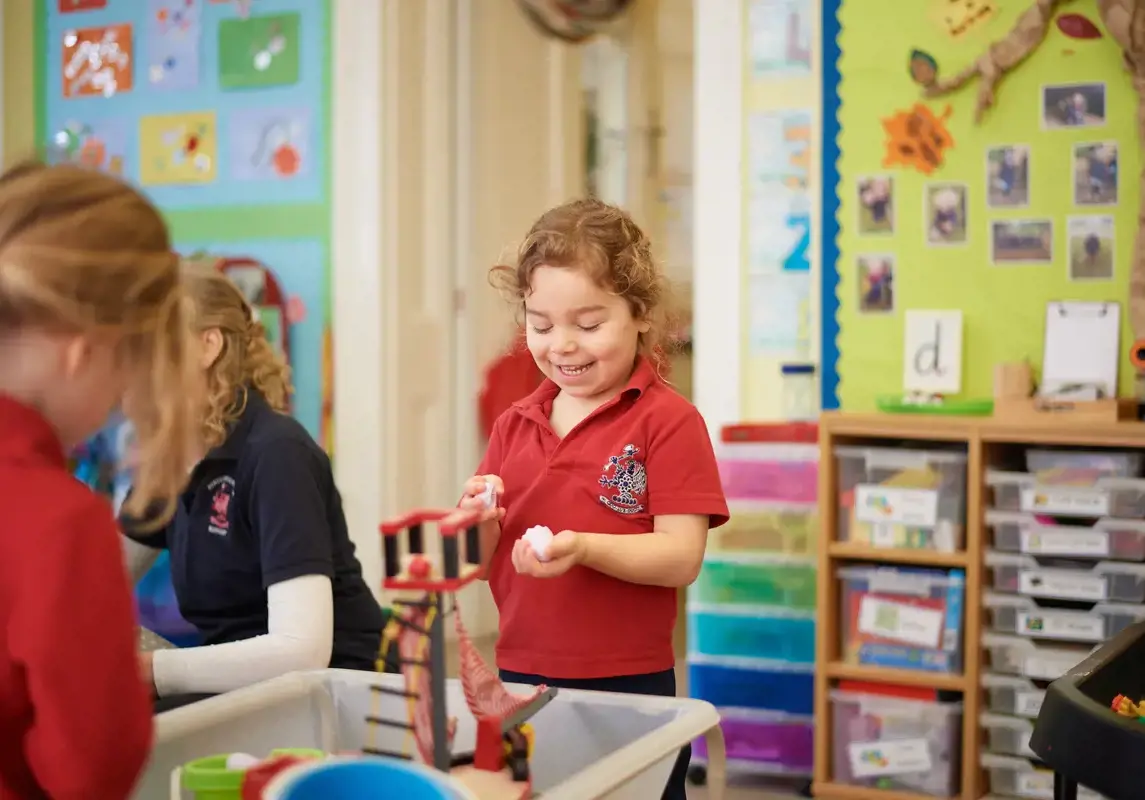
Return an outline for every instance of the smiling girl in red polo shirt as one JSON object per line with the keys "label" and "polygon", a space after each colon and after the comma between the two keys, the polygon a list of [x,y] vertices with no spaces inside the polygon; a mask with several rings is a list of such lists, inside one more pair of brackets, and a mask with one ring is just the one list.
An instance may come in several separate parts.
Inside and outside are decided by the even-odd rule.
{"label": "smiling girl in red polo shirt", "polygon": [[5,513],[0,528],[0,623],[6,635],[0,650],[0,797],[119,800],[129,797],[152,744],[152,711],[149,693],[140,674],[132,599],[111,506],[73,478],[66,467],[65,452],[94,434],[121,402],[136,431],[135,462],[141,476],[128,506],[157,509],[159,521],[170,515],[194,455],[196,366],[185,298],[167,228],[157,210],[133,188],[110,176],[76,167],[29,164],[0,175],[0,499]]}
{"label": "smiling girl in red polo shirt", "polygon": [[[481,534],[490,585],[500,613],[497,664],[505,681],[660,696],[676,696],[673,637],[677,609],[676,592],[696,579],[702,563],[708,529],[726,522],[728,513],[707,428],[699,412],[659,377],[667,322],[667,281],[651,257],[648,239],[624,211],[596,200],[581,200],[552,209],[536,222],[519,250],[516,266],[495,268],[491,276],[521,307],[527,323],[527,346],[546,380],[533,394],[515,404],[497,420],[477,476],[466,483],[462,506],[479,509],[488,483],[500,501],[486,512]],[[538,524],[557,532],[541,558],[522,534]],[[663,797],[684,798],[687,750],[678,761]]]}

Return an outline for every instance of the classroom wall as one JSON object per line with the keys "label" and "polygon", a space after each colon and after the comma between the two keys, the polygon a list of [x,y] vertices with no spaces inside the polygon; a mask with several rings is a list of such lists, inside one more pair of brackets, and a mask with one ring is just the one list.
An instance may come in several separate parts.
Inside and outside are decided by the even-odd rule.
{"label": "classroom wall", "polygon": [[3,55],[3,120],[0,129],[3,163],[7,165],[34,152],[36,85],[26,77],[33,71],[35,54],[37,47],[34,35],[36,10],[32,2],[0,2]]}
{"label": "classroom wall", "polygon": [[[825,253],[824,262],[837,265],[838,401],[847,410],[870,409],[878,396],[902,394],[904,312],[909,309],[961,309],[964,317],[963,396],[990,397],[994,364],[1025,359],[1040,367],[1047,302],[1066,300],[1111,301],[1122,304],[1122,351],[1128,351],[1127,282],[1138,209],[1135,186],[1140,160],[1135,122],[1136,100],[1117,45],[1108,37],[1071,39],[1055,21],[1041,46],[999,84],[996,104],[978,125],[973,121],[978,81],[947,97],[924,99],[918,81],[934,63],[940,80],[963,70],[993,41],[1005,35],[1029,4],[1026,0],[997,0],[997,12],[980,23],[964,25],[956,18],[953,32],[932,3],[904,3],[893,0],[840,0],[838,23],[839,114],[837,178],[826,189],[838,205],[838,251]],[[891,152],[905,137],[889,135],[915,109],[948,143],[935,164],[903,163]],[[991,234],[1019,232],[1046,233],[1046,244],[1020,251],[991,245]],[[1061,11],[1092,22],[1102,31],[1094,0],[1078,0]],[[1067,107],[1080,92],[1086,99],[1087,111],[1068,119]],[[1122,393],[1130,391],[1133,373],[1124,362],[1120,374]],[[1084,242],[1093,234],[1101,245],[1087,257]],[[1116,153],[1116,177],[1109,181],[1108,155]],[[954,225],[933,223],[943,208]],[[890,264],[893,279],[887,292],[883,264]],[[1025,160],[1027,180],[1014,167]],[[1011,166],[1001,173],[1002,157],[1009,156]]]}
{"label": "classroom wall", "polygon": [[[325,337],[329,334],[330,234],[330,0],[257,0],[248,19],[241,19],[238,4],[222,0],[68,0],[78,11],[60,13],[69,3],[41,0],[36,5],[33,41],[40,43],[35,60],[35,145],[41,146],[93,137],[107,149],[104,165],[139,183],[168,218],[179,252],[255,258],[272,269],[287,296],[291,363],[296,390],[294,412],[316,438],[322,434],[327,394]],[[69,37],[78,30],[81,41],[114,25],[128,25],[130,67],[118,78],[117,91],[102,93],[78,88],[69,92],[65,69]],[[22,127],[9,142],[7,120],[20,96],[6,98],[5,155],[17,148]],[[6,88],[21,73],[16,69],[5,74]]]}

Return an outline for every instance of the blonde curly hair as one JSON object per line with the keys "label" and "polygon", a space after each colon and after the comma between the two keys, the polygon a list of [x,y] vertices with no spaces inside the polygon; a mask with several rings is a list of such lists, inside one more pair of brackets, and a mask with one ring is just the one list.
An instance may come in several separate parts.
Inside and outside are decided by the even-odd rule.
{"label": "blonde curly hair", "polygon": [[217,329],[222,336],[222,347],[217,358],[206,370],[207,410],[202,424],[205,444],[208,449],[222,445],[231,426],[244,412],[247,402],[247,390],[253,389],[259,392],[271,408],[281,413],[287,413],[293,388],[290,382],[290,368],[271,346],[264,327],[255,317],[255,313],[238,288],[210,262],[190,261],[184,263],[184,282],[194,305],[196,329],[201,333]]}
{"label": "blonde curly hair", "polygon": [[533,273],[542,265],[585,270],[596,284],[626,301],[634,318],[649,324],[649,331],[639,334],[638,351],[649,359],[662,377],[667,372],[669,351],[674,347],[672,334],[680,319],[671,283],[653,257],[649,238],[625,210],[594,198],[571,201],[551,209],[538,218],[519,247],[515,264],[494,266],[489,273],[490,282],[510,301],[523,311],[525,298],[530,292]]}

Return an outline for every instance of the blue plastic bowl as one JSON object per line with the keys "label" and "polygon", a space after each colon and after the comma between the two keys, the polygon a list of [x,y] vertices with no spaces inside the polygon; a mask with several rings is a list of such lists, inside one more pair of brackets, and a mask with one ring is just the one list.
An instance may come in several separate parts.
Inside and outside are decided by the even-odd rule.
{"label": "blue plastic bowl", "polygon": [[319,762],[301,769],[279,787],[278,800],[379,800],[391,798],[395,800],[468,800],[473,796],[441,773],[418,764],[411,764],[396,760],[376,757],[362,757]]}

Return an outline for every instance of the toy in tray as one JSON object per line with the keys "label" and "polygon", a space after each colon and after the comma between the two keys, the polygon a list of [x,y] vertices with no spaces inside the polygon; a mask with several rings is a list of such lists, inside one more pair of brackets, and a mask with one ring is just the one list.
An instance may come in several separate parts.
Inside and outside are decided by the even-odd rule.
{"label": "toy in tray", "polygon": [[[549,703],[558,690],[540,685],[524,696],[509,692],[469,639],[457,607],[456,593],[482,575],[478,512],[458,509],[419,511],[382,523],[386,591],[395,593],[395,611],[383,632],[381,665],[392,647],[397,646],[405,686],[401,689],[380,685],[371,687],[372,708],[367,720],[367,744],[361,752],[409,761],[416,757],[469,789],[479,800],[518,800],[532,795],[529,763],[533,748],[533,732],[527,721]],[[476,747],[472,753],[454,753],[452,747],[457,720],[449,717],[445,697],[445,617],[453,616],[459,654],[459,677],[469,711],[476,720]],[[425,525],[436,524],[441,550],[436,557],[426,551]],[[400,748],[392,746],[392,731],[405,729]]]}
{"label": "toy in tray", "polygon": [[843,583],[843,603],[844,625],[843,657],[846,662],[904,669],[953,673],[962,670],[962,628],[965,578],[961,570],[940,570],[887,567],[849,567],[838,571]]}
{"label": "toy in tray", "polygon": [[1122,716],[1134,719],[1145,725],[1145,701],[1139,703],[1135,703],[1126,696],[1119,694],[1113,700],[1111,706],[1113,711]]}
{"label": "toy in tray", "polygon": [[[956,550],[954,542],[961,540],[960,526],[938,516],[938,494],[944,480],[943,473],[930,467],[905,468],[877,484],[861,484],[841,495],[840,503],[849,515],[848,539],[853,542],[879,547],[940,550],[946,552]],[[919,515],[930,524],[908,524],[893,519],[902,517],[898,510],[886,508],[895,502],[887,498],[892,494],[898,498],[911,497],[929,507]],[[889,516],[886,520],[879,518]]]}
{"label": "toy in tray", "polygon": [[237,753],[209,756],[188,762],[176,771],[175,782],[198,800],[263,800],[265,788],[281,773],[299,764],[326,758],[326,754],[318,749],[274,749],[265,759],[242,753]]}

